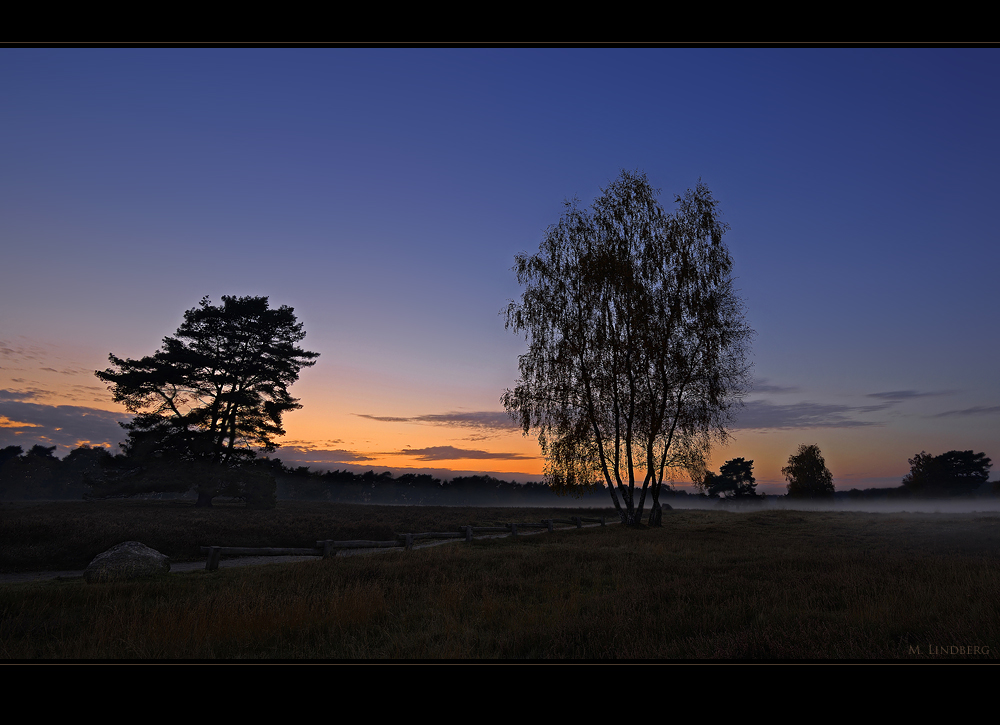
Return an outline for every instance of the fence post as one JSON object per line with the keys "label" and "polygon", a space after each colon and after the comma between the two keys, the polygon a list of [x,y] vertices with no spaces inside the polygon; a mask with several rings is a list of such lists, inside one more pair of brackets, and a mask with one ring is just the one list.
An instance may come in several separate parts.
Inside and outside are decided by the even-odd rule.
{"label": "fence post", "polygon": [[413,547],[413,537],[412,533],[407,533],[405,536],[405,548],[407,551],[411,551]]}
{"label": "fence post", "polygon": [[575,521],[577,529],[578,528],[582,528],[582,521],[580,516],[574,516],[573,519]]}
{"label": "fence post", "polygon": [[512,523],[511,525],[510,523],[512,537],[516,537],[517,535],[517,525],[516,523]]}
{"label": "fence post", "polygon": [[322,548],[322,558],[326,559],[331,556],[332,546],[332,542],[329,540],[324,540]]}
{"label": "fence post", "polygon": [[206,565],[206,571],[216,571],[218,568],[220,557],[220,547],[214,546],[210,547],[209,556]]}
{"label": "fence post", "polygon": [[542,522],[546,523],[548,532],[550,533],[554,532],[553,519],[548,519]]}
{"label": "fence post", "polygon": [[471,525],[465,527],[465,535],[467,543],[472,543],[473,537],[473,528]]}
{"label": "fence post", "polygon": [[605,516],[602,515],[600,518],[601,524],[602,527],[606,525],[605,520]]}

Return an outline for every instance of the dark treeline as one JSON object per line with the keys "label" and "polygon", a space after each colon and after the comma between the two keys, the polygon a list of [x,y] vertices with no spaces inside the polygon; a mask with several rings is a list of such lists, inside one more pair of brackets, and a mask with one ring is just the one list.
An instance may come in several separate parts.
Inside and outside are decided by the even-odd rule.
{"label": "dark treeline", "polygon": [[993,462],[983,453],[975,453],[971,450],[961,451],[954,450],[935,456],[922,451],[907,461],[912,468],[903,478],[900,487],[890,488],[851,489],[845,492],[835,492],[834,497],[840,499],[878,501],[916,498],[927,499],[941,499],[968,498],[1000,495],[1000,481],[989,482],[989,472]]}
{"label": "dark treeline", "polygon": [[88,490],[86,481],[99,473],[103,464],[113,458],[105,448],[82,446],[75,449],[62,459],[55,457],[56,446],[47,447],[37,444],[25,452],[21,446],[12,445],[0,449],[0,498],[7,500],[42,499],[55,500],[80,500]]}
{"label": "dark treeline", "polygon": [[[259,458],[241,467],[241,473],[270,474],[274,481],[278,499],[315,500],[349,503],[485,506],[492,505],[552,505],[555,501],[580,504],[580,499],[558,496],[547,484],[504,481],[487,475],[465,476],[445,481],[426,474],[359,473],[343,470],[324,472],[284,465],[279,459]],[[156,477],[144,476],[137,480],[129,475],[136,467],[136,462],[121,454],[112,456],[105,448],[80,446],[61,460],[54,455],[56,448],[36,445],[26,452],[20,445],[0,449],[0,500],[79,500],[83,498],[115,498],[136,496],[183,497],[191,487],[184,481],[172,481],[159,470]],[[182,469],[176,468],[177,478],[185,477]],[[590,500],[595,493],[583,497]]]}
{"label": "dark treeline", "polygon": [[[259,458],[245,466],[257,474],[266,473],[273,477],[277,499],[381,504],[478,506],[511,505],[536,506],[605,504],[606,491],[599,486],[580,497],[560,495],[545,483],[504,481],[487,475],[466,476],[443,480],[427,474],[406,474],[395,476],[390,472],[314,471],[305,466],[293,467],[284,465],[280,459]],[[135,479],[127,474],[136,469],[136,463],[123,454],[111,455],[105,448],[80,446],[61,460],[54,455],[56,448],[36,445],[26,452],[18,445],[0,449],[0,500],[70,500],[151,496],[170,498],[192,496],[190,485],[184,481],[171,481],[169,474]],[[705,496],[679,491],[664,491],[665,499],[676,503]],[[177,479],[185,475],[178,467]]]}
{"label": "dark treeline", "polygon": [[[314,471],[305,466],[285,466],[280,459],[259,458],[249,463],[243,473],[273,478],[276,498],[286,500],[309,500],[353,503],[478,506],[505,505],[602,504],[606,492],[601,485],[580,497],[559,495],[545,483],[521,483],[501,480],[484,474],[443,480],[427,474],[358,473],[346,470]],[[19,445],[0,448],[0,500],[79,500],[83,498],[112,498],[136,496],[181,497],[189,494],[191,486],[183,481],[170,481],[171,475],[159,475],[163,485],[158,486],[145,479],[142,485],[110,486],[122,473],[134,469],[135,463],[124,455],[111,455],[105,448],[80,446],[61,459],[54,455],[56,448],[36,445],[26,451]],[[936,457],[923,453],[910,460],[912,469],[899,487],[838,490],[829,497],[835,500],[888,501],[910,499],[956,499],[1000,495],[1000,481],[986,481],[990,459],[970,452],[951,452]],[[701,500],[721,500],[707,484],[699,494],[674,489],[664,490],[665,501],[681,506]],[[756,494],[734,500],[745,503],[785,497]],[[176,478],[185,477],[181,469],[176,469]],[[722,501],[734,501],[723,494]]]}
{"label": "dark treeline", "polygon": [[404,474],[396,477],[390,472],[376,473],[372,470],[362,473],[343,470],[316,472],[304,466],[292,469],[281,464],[280,460],[268,461],[277,483],[277,494],[279,499],[320,500],[338,502],[413,505],[450,505],[473,506],[508,505],[550,505],[559,498],[548,485],[541,483],[520,483],[500,480],[487,475],[457,477],[450,480],[442,480],[427,474]]}

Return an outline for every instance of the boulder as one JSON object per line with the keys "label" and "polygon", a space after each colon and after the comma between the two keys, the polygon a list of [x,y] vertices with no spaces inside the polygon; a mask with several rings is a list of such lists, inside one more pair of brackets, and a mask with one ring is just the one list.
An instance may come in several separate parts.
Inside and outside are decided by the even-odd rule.
{"label": "boulder", "polygon": [[170,568],[167,556],[136,541],[128,541],[117,545],[95,557],[85,570],[84,577],[88,583],[129,580],[169,572]]}

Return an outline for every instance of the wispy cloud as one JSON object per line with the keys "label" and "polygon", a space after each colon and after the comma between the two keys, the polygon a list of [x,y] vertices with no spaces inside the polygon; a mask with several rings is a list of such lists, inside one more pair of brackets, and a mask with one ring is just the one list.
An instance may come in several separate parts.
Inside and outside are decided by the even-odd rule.
{"label": "wispy cloud", "polygon": [[126,437],[118,422],[132,417],[125,414],[79,406],[61,405],[57,406],[32,403],[10,397],[0,397],[0,417],[9,423],[0,428],[0,447],[8,445],[20,445],[29,447],[36,443],[73,448],[83,443],[94,445],[109,445],[114,449]]}
{"label": "wispy cloud", "polygon": [[[783,429],[794,428],[878,426],[882,423],[859,420],[852,416],[884,410],[892,405],[891,401],[871,405],[855,406],[811,403],[805,402],[783,405],[762,401],[749,401],[739,414],[734,429]],[[468,440],[481,440],[490,437],[489,433],[519,430],[519,426],[505,412],[477,411],[430,414],[406,417],[354,414],[367,419],[393,423],[410,423],[455,426],[475,429],[487,434],[474,437]],[[795,387],[764,385],[765,392],[793,392]],[[444,450],[449,447],[425,450]],[[415,454],[405,451],[409,456]]]}
{"label": "wispy cloud", "polygon": [[10,419],[3,415],[0,415],[0,428],[24,428],[41,427],[37,424],[33,423],[15,421]]}
{"label": "wispy cloud", "polygon": [[26,338],[21,337],[20,341],[0,340],[0,358],[4,358],[8,362],[16,364],[26,364],[32,367],[53,357],[51,347],[32,341],[25,342]]}
{"label": "wispy cloud", "polygon": [[891,391],[867,394],[867,397],[896,402],[918,398],[940,396],[953,394],[953,391],[943,391],[923,392],[912,390],[900,390],[896,391]]}
{"label": "wispy cloud", "polygon": [[878,426],[882,423],[857,420],[851,416],[874,412],[887,408],[888,404],[865,406],[852,406],[803,402],[785,405],[779,405],[764,401],[749,401],[738,414],[733,429],[783,429],[806,428],[838,428]]}
{"label": "wispy cloud", "polygon": [[452,446],[437,446],[419,449],[407,449],[394,452],[393,455],[403,455],[412,456],[421,461],[431,461],[477,459],[531,460],[535,460],[533,456],[511,453],[497,453],[478,450],[456,448]]}
{"label": "wispy cloud", "polygon": [[72,375],[72,376],[84,374],[92,374],[93,371],[81,368],[74,368],[58,369],[51,367],[41,367],[40,370],[65,375]]}
{"label": "wispy cloud", "polygon": [[752,388],[752,393],[774,393],[778,394],[796,392],[800,390],[797,386],[782,386],[769,383],[768,379],[762,379],[754,381]]}
{"label": "wispy cloud", "polygon": [[977,415],[988,415],[1000,413],[1000,406],[973,406],[973,407],[957,410],[947,411],[931,416],[935,418],[954,416]]}
{"label": "wispy cloud", "polygon": [[301,451],[324,450],[332,450],[331,447],[345,442],[340,439],[327,439],[325,440],[308,441],[296,440],[286,440],[281,443],[282,448],[285,449],[294,447]]}
{"label": "wispy cloud", "polygon": [[[933,391],[900,390],[868,394],[867,397],[884,400],[891,404],[919,398],[934,397],[954,395],[956,391],[951,390]],[[932,418],[963,416],[990,415],[1000,413],[1000,406],[973,406],[966,408],[946,411],[926,416]]]}
{"label": "wispy cloud", "polygon": [[495,430],[514,430],[518,428],[517,424],[503,411],[473,411],[471,412],[453,412],[438,414],[427,414],[409,417],[379,416],[364,414],[353,414],[359,417],[382,422],[428,424]]}
{"label": "wispy cloud", "polygon": [[354,451],[342,449],[319,449],[294,445],[283,445],[271,456],[287,462],[311,466],[327,466],[333,464],[342,464],[364,462],[375,460],[372,456]]}
{"label": "wispy cloud", "polygon": [[20,391],[0,390],[0,402],[5,401],[24,401],[36,396],[36,393],[32,391]]}

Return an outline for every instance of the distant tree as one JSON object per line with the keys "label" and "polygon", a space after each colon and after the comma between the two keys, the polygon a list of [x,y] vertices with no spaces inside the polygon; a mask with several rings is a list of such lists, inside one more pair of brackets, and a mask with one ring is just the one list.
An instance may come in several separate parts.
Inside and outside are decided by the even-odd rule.
{"label": "distant tree", "polygon": [[[253,458],[256,451],[271,452],[278,448],[274,437],[283,435],[282,418],[285,412],[302,407],[287,391],[303,367],[312,366],[319,355],[296,346],[306,335],[290,306],[270,310],[267,297],[222,297],[222,306],[211,305],[207,297],[184,315],[184,321],[173,337],[164,337],[162,348],[153,355],[137,360],[109,356],[112,367],[94,374],[108,385],[114,399],[136,415],[130,423],[122,424],[129,434],[124,450],[128,459],[143,463],[141,475],[151,484],[183,487],[183,481],[167,482],[171,471],[183,465],[198,489],[199,505],[211,505],[211,498],[229,490],[232,476],[220,470]],[[146,485],[135,481],[140,490]]]}
{"label": "distant tree", "polygon": [[732,260],[722,238],[726,231],[711,193],[703,183],[676,199],[678,211],[666,214],[644,173],[624,171],[586,211],[570,201],[559,223],[548,229],[536,255],[517,255],[515,269],[524,291],[520,302],[511,302],[506,310],[506,328],[526,335],[529,350],[519,358],[520,377],[514,389],[506,391],[501,401],[526,434],[536,429],[548,481],[557,491],[587,491],[603,480],[623,524],[636,525],[641,521],[647,492],[652,494],[651,524],[659,525],[659,498],[666,468],[701,469],[712,439],[726,439],[731,413],[749,387],[748,343],[752,335],[731,279]]}
{"label": "distant tree", "polygon": [[725,499],[753,499],[758,498],[753,470],[753,461],[747,461],[741,457],[726,462],[720,469],[720,474],[707,472],[702,486],[711,497],[721,497]]}
{"label": "distant tree", "polygon": [[988,481],[992,461],[982,453],[975,454],[972,450],[964,451],[953,450],[938,456],[933,456],[923,451],[908,460],[912,470],[901,480],[907,490],[917,495],[934,496],[968,495]]}
{"label": "distant tree", "polygon": [[23,454],[23,450],[21,446],[17,445],[11,445],[0,449],[0,468],[2,468],[5,463],[10,460],[16,459]]}
{"label": "distant tree", "polygon": [[54,454],[57,446],[46,447],[40,444],[35,444],[25,455],[24,457],[48,462],[57,460]]}
{"label": "distant tree", "polygon": [[57,487],[59,470],[61,461],[54,456],[57,446],[47,447],[36,443],[26,452],[21,461],[22,476],[28,481],[32,487],[41,492],[51,495]]}
{"label": "distant tree", "polygon": [[79,480],[88,475],[92,476],[99,472],[103,463],[111,457],[109,451],[102,447],[91,447],[87,445],[82,445],[71,451],[63,460],[63,465],[65,469],[65,474]]}
{"label": "distant tree", "polygon": [[825,461],[817,445],[799,445],[797,453],[789,457],[788,466],[781,469],[788,482],[787,486],[788,496],[793,497],[825,497],[832,496],[835,491],[831,472],[827,469]]}
{"label": "distant tree", "polygon": [[62,463],[54,454],[56,446],[47,447],[37,443],[22,455],[17,455],[21,450],[20,446],[9,446],[0,451],[0,489],[4,498],[17,499],[41,499],[66,498],[61,478]]}

